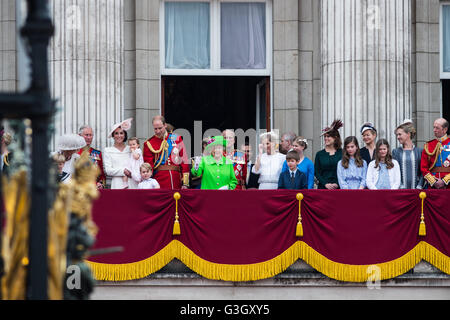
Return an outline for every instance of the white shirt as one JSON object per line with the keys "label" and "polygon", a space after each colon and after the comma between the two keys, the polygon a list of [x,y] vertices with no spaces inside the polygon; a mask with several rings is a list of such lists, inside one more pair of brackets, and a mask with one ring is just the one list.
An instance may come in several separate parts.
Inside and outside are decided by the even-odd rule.
{"label": "white shirt", "polygon": [[79,155],[75,153],[76,154],[72,154],[71,158],[65,162],[62,171],[68,174],[62,178],[64,179],[60,182],[67,183],[71,180],[71,179],[74,172],[74,164],[77,159],[79,159],[80,156]]}
{"label": "white shirt", "polygon": [[284,161],[286,160],[286,156],[278,152],[274,153],[276,154],[269,155],[266,153],[262,153],[260,160],[260,167],[257,172],[255,166],[253,166],[252,172],[256,174],[260,174],[259,181],[259,189],[278,189],[278,182]]}
{"label": "white shirt", "polygon": [[159,189],[160,187],[159,183],[154,179],[152,178],[148,178],[150,179],[144,180],[138,184],[138,189]]}
{"label": "white shirt", "polygon": [[[124,169],[129,165],[130,155],[130,151],[129,146],[126,146],[122,152],[113,146],[111,147],[106,147],[103,152],[103,158],[104,168],[105,174],[111,178],[111,189],[122,189],[126,187],[123,181],[124,173]],[[131,189],[136,189],[137,183],[133,181],[130,177],[128,180],[128,187]]]}

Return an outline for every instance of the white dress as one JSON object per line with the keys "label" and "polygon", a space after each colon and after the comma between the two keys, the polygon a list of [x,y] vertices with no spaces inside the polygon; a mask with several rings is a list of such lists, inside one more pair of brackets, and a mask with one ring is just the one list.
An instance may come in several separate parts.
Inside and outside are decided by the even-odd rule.
{"label": "white dress", "polygon": [[[106,147],[103,152],[103,157],[104,169],[106,176],[111,177],[111,189],[124,189],[126,186],[123,181],[124,173],[124,169],[128,167],[130,158],[130,151],[129,146],[126,146],[122,152],[113,146],[111,147]],[[137,189],[137,184],[130,178],[128,178],[128,187],[132,189]]]}
{"label": "white dress", "polygon": [[260,167],[258,171],[255,170],[255,166],[253,166],[252,172],[256,174],[260,174],[259,181],[259,189],[278,189],[278,182],[284,161],[286,160],[286,155],[277,152],[271,156],[266,153],[262,153],[260,161]]}
{"label": "white dress", "polygon": [[140,173],[140,167],[143,163],[143,157],[142,152],[140,148],[139,148],[134,151],[134,154],[135,153],[139,155],[139,159],[135,159],[133,154],[130,150],[129,160],[129,164],[126,168],[131,172],[131,178],[133,181],[130,185],[130,180],[129,183],[129,188],[133,188],[135,182],[136,186],[140,183],[142,179]]}

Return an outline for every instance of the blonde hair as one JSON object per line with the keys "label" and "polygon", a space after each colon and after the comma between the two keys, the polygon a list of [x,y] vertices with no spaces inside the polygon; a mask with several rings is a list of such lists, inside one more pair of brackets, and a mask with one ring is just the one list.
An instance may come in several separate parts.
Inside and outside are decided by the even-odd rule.
{"label": "blonde hair", "polygon": [[295,143],[304,148],[304,150],[306,150],[308,146],[307,139],[306,139],[301,136],[296,137],[293,141],[293,143]]}
{"label": "blonde hair", "polygon": [[61,163],[65,163],[66,160],[64,155],[60,153],[55,153],[52,157],[53,161],[58,164]]}
{"label": "blonde hair", "polygon": [[10,133],[6,132],[4,132],[2,136],[2,138],[6,145],[9,145],[12,141],[12,135]]}
{"label": "blonde hair", "polygon": [[270,142],[278,143],[279,139],[279,137],[275,132],[271,131],[272,132],[266,132],[260,135],[260,139],[261,141],[265,139],[266,139]]}
{"label": "blonde hair", "polygon": [[416,130],[412,122],[408,122],[403,124],[402,124],[398,126],[395,130],[395,134],[397,134],[397,131],[400,129],[402,129],[405,133],[410,134],[410,138],[412,139],[414,138],[416,134]]}

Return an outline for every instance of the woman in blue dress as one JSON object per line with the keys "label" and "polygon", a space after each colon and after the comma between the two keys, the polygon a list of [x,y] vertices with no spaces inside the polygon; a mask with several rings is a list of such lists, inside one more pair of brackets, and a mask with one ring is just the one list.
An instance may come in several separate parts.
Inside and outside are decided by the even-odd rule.
{"label": "woman in blue dress", "polygon": [[[314,189],[314,164],[309,158],[304,155],[304,150],[306,150],[308,146],[307,139],[300,136],[295,138],[292,145],[292,149],[298,152],[300,157],[300,161],[297,166],[298,170],[299,170],[305,174],[307,178],[308,189]],[[286,160],[283,165],[282,172],[289,170]]]}
{"label": "woman in blue dress", "polygon": [[361,158],[359,146],[356,136],[348,136],[344,141],[344,145],[342,159],[338,162],[337,169],[337,173],[339,185],[341,189],[364,189],[366,186],[366,181],[367,165],[366,161]]}

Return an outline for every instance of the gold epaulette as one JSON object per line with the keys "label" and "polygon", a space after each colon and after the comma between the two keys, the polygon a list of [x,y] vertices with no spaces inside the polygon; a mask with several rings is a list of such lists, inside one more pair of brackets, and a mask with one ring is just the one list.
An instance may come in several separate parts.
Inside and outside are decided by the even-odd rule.
{"label": "gold epaulette", "polygon": [[448,174],[443,178],[442,179],[446,185],[448,185],[450,181],[450,174]]}
{"label": "gold epaulette", "polygon": [[185,186],[189,186],[189,173],[183,173],[183,185]]}
{"label": "gold epaulette", "polygon": [[430,173],[427,173],[424,177],[430,185],[431,186],[433,186],[436,181],[437,183],[437,179]]}
{"label": "gold epaulette", "polygon": [[426,143],[425,142],[424,149],[425,151],[428,156],[432,156],[435,155],[442,145],[439,140],[436,145],[434,150],[431,153],[428,148],[428,143],[432,141],[435,141],[433,140],[432,140],[430,141]]}

